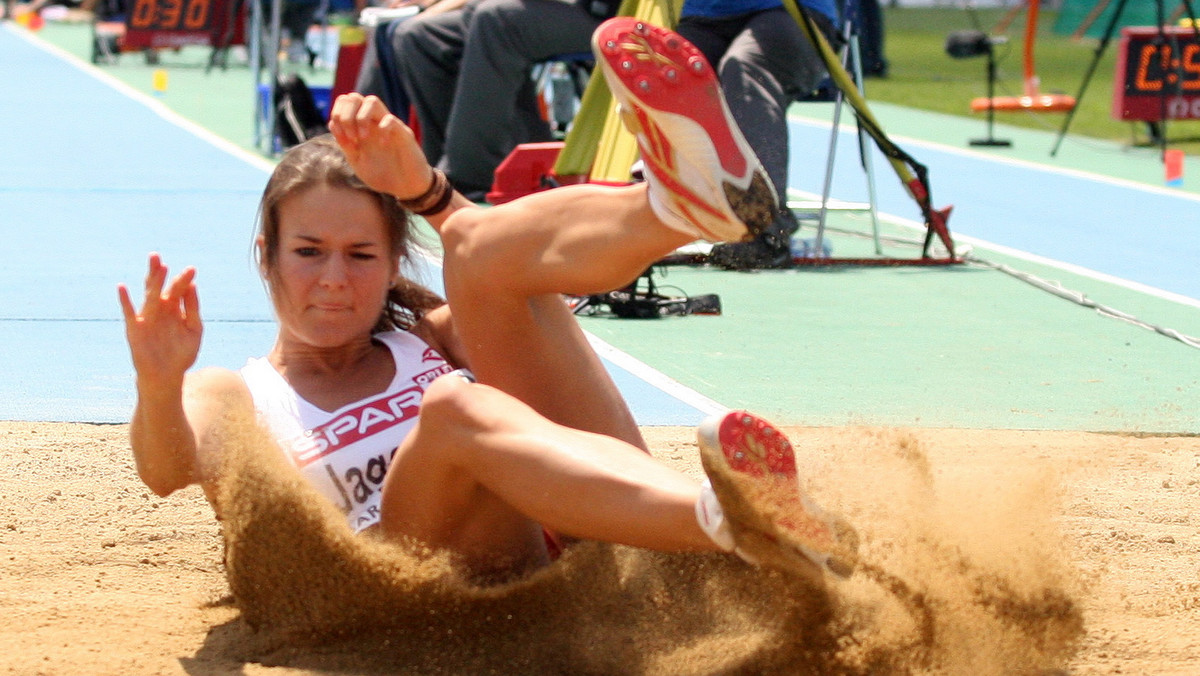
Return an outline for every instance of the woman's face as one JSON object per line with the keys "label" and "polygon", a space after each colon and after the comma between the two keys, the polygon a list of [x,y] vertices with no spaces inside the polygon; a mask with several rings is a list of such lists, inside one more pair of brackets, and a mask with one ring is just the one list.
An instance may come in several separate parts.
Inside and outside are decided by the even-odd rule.
{"label": "woman's face", "polygon": [[319,184],[283,200],[278,206],[279,240],[275,305],[283,333],[314,347],[337,347],[369,336],[385,305],[387,293],[397,274],[397,263],[389,250],[385,219],[375,199],[362,191]]}

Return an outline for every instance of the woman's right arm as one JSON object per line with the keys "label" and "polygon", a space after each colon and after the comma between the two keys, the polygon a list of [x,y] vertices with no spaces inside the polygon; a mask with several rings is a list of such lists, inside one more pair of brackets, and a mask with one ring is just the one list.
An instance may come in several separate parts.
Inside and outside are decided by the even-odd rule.
{"label": "woman's right arm", "polygon": [[165,286],[167,269],[157,254],[151,254],[145,284],[145,297],[140,311],[134,307],[128,288],[122,284],[117,287],[136,376],[137,401],[131,422],[131,443],[139,475],[150,489],[161,496],[206,479],[197,461],[197,440],[205,431],[195,427],[205,421],[189,419],[189,411],[203,411],[208,388],[194,386],[187,375],[199,352],[202,330],[194,268],[188,268]]}

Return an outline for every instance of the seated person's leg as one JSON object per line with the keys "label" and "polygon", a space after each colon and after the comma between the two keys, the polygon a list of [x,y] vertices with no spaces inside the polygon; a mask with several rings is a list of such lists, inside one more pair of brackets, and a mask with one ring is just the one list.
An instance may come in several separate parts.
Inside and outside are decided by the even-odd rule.
{"label": "seated person's leg", "polygon": [[[376,38],[379,33],[385,31],[386,23],[366,30],[366,45],[361,65],[355,81],[354,91],[366,95],[375,95],[384,100],[381,67],[379,61],[378,45]],[[393,111],[399,116],[404,111]]]}
{"label": "seated person's leg", "polygon": [[681,36],[693,44],[704,54],[710,65],[716,68],[732,40],[741,29],[743,23],[741,19],[701,17],[697,16],[684,16],[680,20],[676,30]]}
{"label": "seated person's leg", "polygon": [[730,44],[718,66],[722,90],[730,103],[732,115],[763,164],[780,194],[787,188],[787,144],[779,141],[787,136],[786,109],[796,98],[813,90],[827,73],[820,56],[799,27],[784,10],[761,12],[752,16]]}
{"label": "seated person's leg", "polygon": [[384,22],[367,31],[366,49],[353,91],[366,95],[377,95],[395,115],[405,122],[409,122],[410,102],[402,84],[394,41],[397,28],[408,18],[400,18]]}
{"label": "seated person's leg", "polygon": [[[730,103],[732,114],[765,168],[778,195],[786,195],[788,181],[789,149],[786,110],[793,100],[816,85],[826,72],[820,57],[801,29],[784,10],[769,10],[754,15],[737,35],[720,61],[719,70],[722,89]],[[790,238],[799,227],[793,214],[784,207],[769,227],[752,242],[715,246],[709,262],[733,269],[748,269],[786,267],[791,264]]]}
{"label": "seated person's leg", "polygon": [[551,140],[549,127],[538,113],[529,73],[532,65],[558,54],[588,51],[591,35],[600,21],[584,11],[578,3],[559,0],[484,0],[474,5],[462,58],[462,65],[446,133],[445,154],[440,166],[459,190],[472,198],[481,198],[493,184],[495,170],[519,143]]}
{"label": "seated person's leg", "polygon": [[451,111],[467,28],[466,14],[462,9],[434,14],[419,14],[397,26],[392,37],[395,61],[403,88],[414,108],[421,131],[421,145],[429,162],[436,164],[443,155],[446,135],[446,127]]}
{"label": "seated person's leg", "polygon": [[284,4],[281,19],[283,29],[287,32],[290,39],[287,51],[289,60],[296,62],[310,62],[314,56],[309,50],[306,40],[308,30],[314,24],[317,12],[319,8],[319,3],[308,0],[287,0]]}

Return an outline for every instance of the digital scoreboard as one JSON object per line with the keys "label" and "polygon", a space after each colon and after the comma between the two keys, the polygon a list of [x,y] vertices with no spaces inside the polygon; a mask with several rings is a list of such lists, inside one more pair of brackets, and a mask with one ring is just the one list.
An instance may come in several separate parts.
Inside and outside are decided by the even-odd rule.
{"label": "digital scoreboard", "polygon": [[243,31],[240,21],[232,21],[231,10],[232,0],[134,0],[126,19],[126,33],[123,41],[126,48],[173,48],[192,45],[243,44]]}
{"label": "digital scoreboard", "polygon": [[1122,120],[1160,121],[1164,119],[1200,119],[1200,40],[1194,28],[1164,27],[1162,31],[1152,26],[1122,28],[1114,80],[1112,117]]}

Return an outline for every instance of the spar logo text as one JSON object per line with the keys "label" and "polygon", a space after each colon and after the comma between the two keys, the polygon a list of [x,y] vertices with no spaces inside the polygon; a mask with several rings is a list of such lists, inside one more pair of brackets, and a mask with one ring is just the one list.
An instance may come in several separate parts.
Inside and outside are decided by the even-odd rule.
{"label": "spar logo text", "polygon": [[418,414],[422,395],[422,387],[414,386],[397,393],[391,393],[377,399],[368,401],[335,417],[328,422],[313,429],[303,437],[292,441],[291,451],[297,466],[301,468],[341,448],[388,428],[415,418]]}

